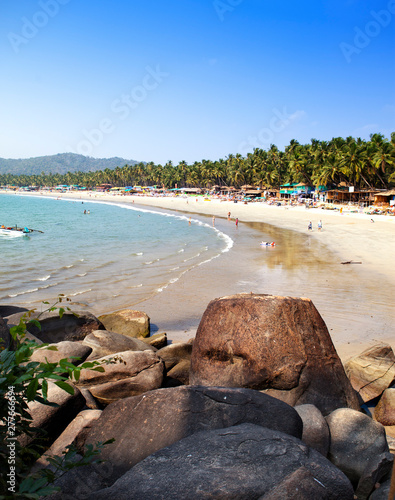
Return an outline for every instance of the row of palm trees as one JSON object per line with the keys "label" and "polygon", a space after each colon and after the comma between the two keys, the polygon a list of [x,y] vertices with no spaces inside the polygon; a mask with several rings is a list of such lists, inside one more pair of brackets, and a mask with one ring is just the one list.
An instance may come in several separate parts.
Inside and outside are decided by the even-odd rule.
{"label": "row of palm trees", "polygon": [[360,188],[388,188],[395,184],[395,131],[389,141],[381,134],[372,134],[369,141],[351,137],[343,138],[334,138],[330,141],[320,141],[313,138],[309,144],[303,145],[293,139],[282,152],[274,144],[267,150],[258,148],[244,157],[239,154],[230,154],[226,159],[197,161],[192,164],[182,161],[175,165],[170,161],[163,165],[151,162],[125,166],[93,172],[80,172],[61,174],[42,173],[38,175],[18,175],[8,174],[0,175],[0,185],[34,186],[79,185],[91,188],[106,183],[116,186],[155,185],[168,188],[181,187],[198,187],[209,188],[215,185],[240,187],[245,184],[269,188],[276,188],[288,182],[298,183],[302,182],[316,187],[334,185],[342,183]]}

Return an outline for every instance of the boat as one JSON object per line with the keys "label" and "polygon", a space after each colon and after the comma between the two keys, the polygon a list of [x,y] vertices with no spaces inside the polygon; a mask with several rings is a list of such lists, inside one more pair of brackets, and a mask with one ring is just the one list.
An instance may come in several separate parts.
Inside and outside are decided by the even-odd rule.
{"label": "boat", "polygon": [[0,228],[0,236],[4,236],[17,237],[29,235],[31,233],[35,231],[43,233],[42,232],[44,231],[40,231],[32,229],[26,227],[22,228],[17,226],[12,227],[1,225]]}

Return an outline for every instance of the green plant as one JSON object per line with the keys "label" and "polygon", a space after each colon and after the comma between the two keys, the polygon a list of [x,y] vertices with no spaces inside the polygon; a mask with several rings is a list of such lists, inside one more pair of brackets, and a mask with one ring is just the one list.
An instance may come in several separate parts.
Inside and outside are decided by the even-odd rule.
{"label": "green plant", "polygon": [[[65,358],[56,363],[31,361],[31,357],[35,349],[44,347],[26,339],[28,325],[33,324],[41,329],[39,319],[32,319],[33,310],[24,315],[17,326],[11,328],[10,333],[14,343],[14,349],[8,348],[0,351],[0,469],[0,499],[17,498],[35,499],[53,492],[54,488],[51,484],[60,475],[75,467],[98,461],[100,450],[105,443],[99,443],[95,447],[88,447],[82,458],[76,461],[77,451],[72,445],[64,452],[63,457],[55,457],[47,458],[53,469],[45,469],[34,475],[30,473],[32,463],[43,453],[43,448],[34,444],[23,446],[17,439],[23,435],[30,436],[36,435],[40,431],[31,426],[32,419],[28,410],[28,403],[33,401],[52,406],[58,406],[48,401],[48,382],[53,381],[56,385],[70,394],[74,394],[74,389],[68,382],[72,380],[79,381],[81,369],[89,369],[97,371],[105,371],[98,362],[86,362],[76,366]],[[58,301],[43,312],[58,310],[61,318],[66,308],[55,306],[63,300],[63,296],[59,296]],[[44,345],[52,351],[57,347]]]}

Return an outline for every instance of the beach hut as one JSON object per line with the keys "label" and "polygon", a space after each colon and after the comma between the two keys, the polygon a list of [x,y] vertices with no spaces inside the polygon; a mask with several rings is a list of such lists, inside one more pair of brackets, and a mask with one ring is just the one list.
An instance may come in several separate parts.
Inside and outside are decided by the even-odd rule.
{"label": "beach hut", "polygon": [[255,190],[246,190],[245,192],[245,196],[250,198],[252,199],[259,198],[262,196],[262,192],[261,190],[257,190],[253,189]]}
{"label": "beach hut", "polygon": [[387,191],[376,193],[374,195],[374,205],[384,207],[395,206],[395,189],[392,189]]}

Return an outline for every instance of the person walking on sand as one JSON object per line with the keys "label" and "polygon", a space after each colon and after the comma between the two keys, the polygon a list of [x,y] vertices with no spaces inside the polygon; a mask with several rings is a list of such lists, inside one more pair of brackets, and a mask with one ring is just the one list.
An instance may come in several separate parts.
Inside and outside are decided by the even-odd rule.
{"label": "person walking on sand", "polygon": [[318,226],[318,231],[321,231],[322,229],[322,223],[321,219],[318,223],[317,228]]}
{"label": "person walking on sand", "polygon": [[310,221],[308,225],[308,230],[312,230],[312,222]]}

